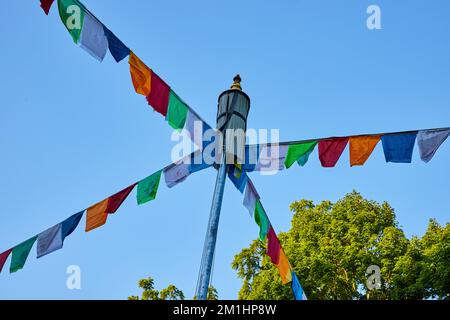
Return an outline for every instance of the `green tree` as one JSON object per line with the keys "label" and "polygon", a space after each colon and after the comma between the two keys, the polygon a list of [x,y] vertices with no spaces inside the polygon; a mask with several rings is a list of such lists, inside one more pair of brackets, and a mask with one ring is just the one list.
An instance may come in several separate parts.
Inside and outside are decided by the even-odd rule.
{"label": "green tree", "polygon": [[[422,238],[414,237],[409,241],[396,223],[394,210],[385,202],[381,204],[365,199],[358,192],[351,192],[335,203],[328,201],[315,205],[312,201],[303,200],[292,203],[291,208],[293,214],[290,231],[278,235],[284,249],[309,299],[420,299],[427,298],[450,299],[450,223],[443,227],[431,219],[428,229]],[[254,240],[250,245],[235,256],[232,266],[243,281],[238,297],[242,299],[293,299],[290,286],[282,284],[277,270],[265,253],[267,244],[259,240]],[[366,283],[367,279],[366,270],[371,265],[378,265],[381,270],[381,288],[377,290],[369,290]]]}

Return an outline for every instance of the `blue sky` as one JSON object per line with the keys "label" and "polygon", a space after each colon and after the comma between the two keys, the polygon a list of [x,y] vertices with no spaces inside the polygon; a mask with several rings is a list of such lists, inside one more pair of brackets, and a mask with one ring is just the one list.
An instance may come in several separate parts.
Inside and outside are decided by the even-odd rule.
{"label": "blue sky", "polygon": [[[450,126],[450,55],[448,1],[361,1],[281,1],[277,2],[245,1],[127,1],[85,0],[84,4],[174,88],[176,92],[211,124],[215,122],[217,96],[230,85],[233,76],[239,72],[243,79],[242,85],[252,100],[248,126],[253,128],[280,129],[281,140],[288,140]],[[2,206],[0,213],[0,252],[19,243],[170,163],[171,130],[163,118],[148,107],[144,98],[134,93],[126,60],[117,65],[109,55],[101,64],[75,45],[60,20],[55,5],[47,18],[41,11],[38,0],[28,1],[1,1],[0,18],[3,23],[0,83],[2,98],[0,113],[0,191]],[[122,299],[138,293],[137,280],[149,276],[155,277],[157,289],[173,283],[193,297],[215,178],[215,170],[209,169],[191,176],[182,184],[170,190],[162,183],[156,201],[137,207],[133,194],[103,228],[84,233],[84,221],[66,242],[64,249],[38,260],[34,248],[23,271],[11,275],[7,272],[9,261],[0,277],[0,299]],[[273,176],[251,175],[276,231],[288,231],[292,215],[289,204],[302,198],[335,201],[355,189],[370,199],[389,202],[395,209],[399,223],[408,236],[424,234],[429,218],[435,217],[441,224],[448,221],[450,205],[448,163],[450,147],[447,141],[428,165],[421,162],[416,148],[412,164],[386,164],[379,144],[365,166],[350,168],[347,149],[334,169],[321,168],[316,152],[304,169],[297,166]],[[241,283],[230,266],[233,256],[258,236],[258,229],[242,205],[242,195],[227,181],[217,245],[213,282],[223,299],[236,299]],[[365,9],[371,4],[379,4],[382,14],[382,30],[367,30]],[[70,264],[81,267],[81,290],[68,290],[66,269]]]}

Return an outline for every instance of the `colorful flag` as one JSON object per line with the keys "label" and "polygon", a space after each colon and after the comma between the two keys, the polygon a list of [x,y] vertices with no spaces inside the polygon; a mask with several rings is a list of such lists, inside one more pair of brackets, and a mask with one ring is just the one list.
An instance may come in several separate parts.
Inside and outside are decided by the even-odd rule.
{"label": "colorful flag", "polygon": [[247,174],[234,165],[229,165],[228,168],[228,176],[229,178],[238,190],[243,194],[248,178]]}
{"label": "colorful flag", "polygon": [[295,300],[307,300],[307,298],[302,287],[296,274],[295,271],[292,271],[292,282],[291,284],[293,293]]}
{"label": "colorful flag", "polygon": [[359,136],[357,137],[350,137],[349,141],[350,147],[350,166],[362,166],[367,160],[370,156],[380,139],[380,136]]}
{"label": "colorful flag", "polygon": [[319,142],[319,158],[323,167],[334,167],[339,159],[346,146],[348,142],[348,138],[346,137],[344,138],[333,138],[325,140]]}
{"label": "colorful flag", "polygon": [[256,202],[254,215],[255,221],[260,228],[260,230],[259,235],[261,240],[265,240],[269,231],[270,225],[270,224],[269,220],[264,210],[260,201],[261,200],[257,200]]}
{"label": "colorful flag", "polygon": [[109,51],[117,63],[121,61],[125,58],[130,55],[130,49],[119,39],[115,36],[113,32],[108,29],[107,27],[103,26],[104,28],[104,32],[108,42]]}
{"label": "colorful flag", "polygon": [[450,129],[438,130],[425,130],[419,131],[417,138],[419,150],[421,158],[424,162],[429,162],[433,157],[436,152],[441,145],[447,138],[450,134]]}
{"label": "colorful flag", "polygon": [[83,211],[73,215],[62,222],[62,240],[64,243],[65,238],[71,234],[77,227],[84,213],[84,209]]}
{"label": "colorful flag", "polygon": [[292,274],[290,265],[288,260],[285,254],[283,249],[281,247],[279,257],[279,262],[277,265],[282,281],[283,284],[286,284],[292,281]]}
{"label": "colorful flag", "polygon": [[106,223],[107,219],[107,214],[106,210],[108,205],[108,200],[110,199],[106,199],[94,205],[87,209],[86,218],[86,224],[85,231],[88,232],[99,227],[104,225]]}
{"label": "colorful flag", "polygon": [[147,100],[149,104],[153,107],[153,109],[164,116],[167,115],[169,100],[170,91],[170,87],[152,70],[151,77],[151,89],[149,95],[147,95]]}
{"label": "colorful flag", "polygon": [[260,197],[255,188],[251,180],[247,178],[247,184],[244,197],[243,204],[249,211],[251,217],[253,217],[255,211],[256,203],[260,198]]}
{"label": "colorful flag", "polygon": [[0,272],[1,274],[4,265],[9,256],[12,251],[12,249],[10,249],[0,254]]}
{"label": "colorful flag", "polygon": [[152,72],[150,68],[145,65],[132,51],[130,51],[129,58],[130,69],[130,73],[132,78],[132,82],[135,89],[136,93],[141,94],[145,96],[149,96],[151,89],[151,76]]}
{"label": "colorful flag", "polygon": [[243,171],[249,172],[254,171],[258,162],[259,158],[260,151],[259,149],[259,145],[246,145],[245,148],[245,162],[242,166]]}
{"label": "colorful flag", "polygon": [[51,7],[54,1],[55,0],[40,0],[40,5],[43,10],[44,11],[46,15],[48,15]]}
{"label": "colorful flag", "polygon": [[284,164],[288,148],[288,145],[273,145],[271,146],[265,146],[261,147],[261,153],[260,151],[258,162],[255,168],[255,171],[280,171],[284,169]]}
{"label": "colorful flag", "polygon": [[268,245],[267,252],[268,256],[270,257],[272,262],[276,265],[279,263],[279,258],[281,247],[279,240],[273,228],[271,226],[270,228],[267,237],[268,241]]}
{"label": "colorful flag", "polygon": [[125,200],[134,188],[136,186],[135,182],[134,184],[115,194],[109,198],[107,207],[106,212],[106,213],[110,214],[111,213],[115,213]]}
{"label": "colorful flag", "polygon": [[16,272],[24,267],[25,263],[30,252],[37,238],[37,236],[35,236],[18,245],[12,249],[12,256],[10,268],[10,273],[12,273]]}
{"label": "colorful flag", "polygon": [[417,133],[408,133],[406,134],[393,134],[383,135],[381,138],[386,162],[401,163],[411,163],[414,146]]}
{"label": "colorful flag", "polygon": [[80,41],[80,46],[85,50],[92,56],[101,62],[104,58],[106,54],[108,47],[108,41],[105,34],[103,24],[90,14],[86,13],[84,17],[84,22],[81,34]]}
{"label": "colorful flag", "polygon": [[137,192],[137,203],[140,205],[152,200],[154,200],[156,197],[162,171],[163,170],[159,170],[159,171],[146,178],[138,183]]}
{"label": "colorful flag", "polygon": [[62,224],[60,223],[44,231],[38,235],[37,242],[37,258],[40,258],[44,256],[62,248],[63,247],[62,230]]}
{"label": "colorful flag", "polygon": [[170,89],[169,104],[166,119],[171,127],[176,130],[180,130],[184,128],[186,121],[188,109],[187,105]]}
{"label": "colorful flag", "polygon": [[182,182],[190,175],[189,168],[189,164],[183,162],[183,160],[181,160],[177,162],[172,164],[164,169],[164,176],[166,184],[169,188],[171,188],[178,184]]}
{"label": "colorful flag", "polygon": [[313,142],[308,142],[304,143],[289,145],[285,161],[285,167],[287,168],[291,167],[293,163],[297,161],[300,166],[304,166],[308,160],[310,155],[313,151],[316,145],[317,145],[317,141],[311,141]]}
{"label": "colorful flag", "polygon": [[79,42],[84,21],[85,12],[83,6],[76,0],[58,0],[58,8],[60,17],[62,22],[65,26],[69,32],[72,37],[74,42],[77,43]]}

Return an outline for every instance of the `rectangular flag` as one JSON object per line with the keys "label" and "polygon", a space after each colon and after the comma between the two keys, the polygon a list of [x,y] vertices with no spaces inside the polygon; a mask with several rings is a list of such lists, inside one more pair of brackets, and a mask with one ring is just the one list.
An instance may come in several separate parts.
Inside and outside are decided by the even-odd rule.
{"label": "rectangular flag", "polygon": [[436,152],[441,145],[447,138],[450,134],[450,129],[444,129],[442,130],[439,129],[435,130],[425,130],[419,131],[417,138],[419,150],[421,158],[424,162],[429,162],[433,157]]}
{"label": "rectangular flag", "polygon": [[82,32],[80,38],[80,46],[96,59],[101,62],[104,58],[106,54],[108,47],[108,41],[105,34],[103,24],[90,14],[86,13],[84,17],[84,22]]}
{"label": "rectangular flag", "polygon": [[257,200],[256,202],[254,215],[255,221],[260,228],[260,230],[259,235],[261,240],[265,240],[269,231],[270,225],[271,227],[270,222],[264,210],[260,201],[261,200]]}
{"label": "rectangular flag", "polygon": [[83,28],[85,12],[83,6],[76,0],[58,0],[58,8],[60,17],[62,22],[69,32],[74,42],[78,43],[80,39],[82,28]]}
{"label": "rectangular flag", "polygon": [[86,224],[85,231],[88,232],[99,227],[104,225],[106,223],[107,219],[107,215],[108,215],[106,211],[108,204],[108,200],[110,199],[106,199],[94,205],[87,209],[86,218]]}
{"label": "rectangular flag", "polygon": [[148,103],[152,106],[154,110],[166,117],[168,109],[170,91],[170,87],[152,70],[151,75],[151,90],[147,98]]}
{"label": "rectangular flag", "polygon": [[132,80],[133,85],[135,89],[136,93],[141,94],[145,96],[149,96],[151,89],[151,74],[152,72],[150,68],[145,65],[132,51],[130,51],[129,58],[130,72]]}
{"label": "rectangular flag", "polygon": [[269,257],[270,257],[273,264],[277,265],[279,262],[279,257],[281,246],[273,227],[270,227],[267,237],[268,241],[267,253]]}
{"label": "rectangular flag", "polygon": [[242,193],[243,193],[245,188],[248,177],[245,171],[240,170],[237,166],[233,165],[228,165],[228,176],[229,178],[237,189]]}
{"label": "rectangular flag", "polygon": [[84,209],[83,211],[73,215],[62,222],[62,237],[61,235],[63,243],[65,239],[65,238],[71,234],[77,227],[84,213]]}
{"label": "rectangular flag", "polygon": [[37,236],[35,236],[31,238],[18,245],[12,249],[12,257],[10,267],[10,273],[14,273],[23,268],[26,262],[28,256],[37,238]]}
{"label": "rectangular flag", "polygon": [[319,157],[322,167],[334,167],[339,159],[346,146],[348,142],[348,138],[347,137],[343,138],[332,138],[325,140],[319,142]]}
{"label": "rectangular flag", "polygon": [[140,205],[155,199],[156,197],[162,171],[163,170],[160,170],[146,178],[138,183],[137,192],[137,203]]}
{"label": "rectangular flag", "polygon": [[408,133],[406,134],[393,134],[383,135],[381,138],[386,162],[401,163],[411,163],[414,146],[417,133]]}
{"label": "rectangular flag", "polygon": [[310,155],[313,151],[317,144],[316,140],[311,142],[307,142],[298,144],[289,145],[285,161],[285,167],[287,168],[291,167],[294,162],[298,162],[299,166],[304,166],[308,160]]}
{"label": "rectangular flag", "polygon": [[121,40],[116,37],[114,33],[104,26],[104,32],[108,42],[108,47],[111,54],[117,63],[121,61],[126,58],[130,54],[130,50]]}
{"label": "rectangular flag", "polygon": [[380,136],[359,136],[357,137],[350,137],[349,141],[350,143],[350,166],[362,166],[367,160],[369,158],[380,139]]}
{"label": "rectangular flag", "polygon": [[295,271],[292,271],[292,282],[291,284],[293,293],[295,300],[307,300],[307,298],[302,287],[296,274]]}
{"label": "rectangular flag", "polygon": [[169,188],[171,188],[180,183],[184,181],[190,174],[189,168],[189,164],[183,162],[183,160],[181,160],[164,169],[164,176],[166,184]]}
{"label": "rectangular flag", "polygon": [[166,119],[171,127],[176,130],[180,130],[184,128],[186,121],[188,110],[187,104],[182,101],[174,91],[170,90],[169,103]]}
{"label": "rectangular flag", "polygon": [[111,213],[115,213],[125,200],[132,191],[136,185],[136,182],[128,187],[110,197],[109,198],[106,213],[111,214]]}
{"label": "rectangular flag", "polygon": [[244,197],[243,204],[249,211],[250,216],[253,217],[255,210],[257,200],[261,198],[260,197],[255,188],[251,180],[247,178],[247,184]]}
{"label": "rectangular flag", "polygon": [[279,262],[277,266],[278,269],[282,280],[282,284],[286,284],[292,281],[292,274],[290,265],[288,260],[285,254],[283,249],[281,247],[279,257]]}
{"label": "rectangular flag", "polygon": [[37,258],[40,258],[44,256],[62,248],[63,247],[62,234],[62,224],[60,223],[44,231],[38,235],[37,242]]}
{"label": "rectangular flag", "polygon": [[287,152],[289,146],[285,145],[272,145],[268,146],[262,146],[259,155],[258,163],[255,168],[255,171],[272,171],[274,172],[283,170]]}

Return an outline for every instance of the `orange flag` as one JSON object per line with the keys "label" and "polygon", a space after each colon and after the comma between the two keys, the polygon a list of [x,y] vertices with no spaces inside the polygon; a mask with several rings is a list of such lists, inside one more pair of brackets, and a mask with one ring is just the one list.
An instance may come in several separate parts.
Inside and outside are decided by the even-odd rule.
{"label": "orange flag", "polygon": [[353,166],[359,165],[360,166],[364,165],[364,164],[369,157],[380,140],[380,136],[360,136],[358,137],[350,137],[350,165]]}
{"label": "orange flag", "polygon": [[135,88],[136,93],[141,94],[145,96],[149,95],[151,91],[151,73],[152,73],[151,69],[147,66],[131,51],[129,57],[130,71],[134,88]]}
{"label": "orange flag", "polygon": [[279,261],[277,265],[282,281],[283,284],[291,283],[292,279],[292,273],[290,264],[282,248],[280,248]]}
{"label": "orange flag", "polygon": [[106,199],[94,205],[87,209],[86,220],[86,226],[85,231],[88,232],[105,224],[107,219],[107,208],[109,200],[109,198]]}

